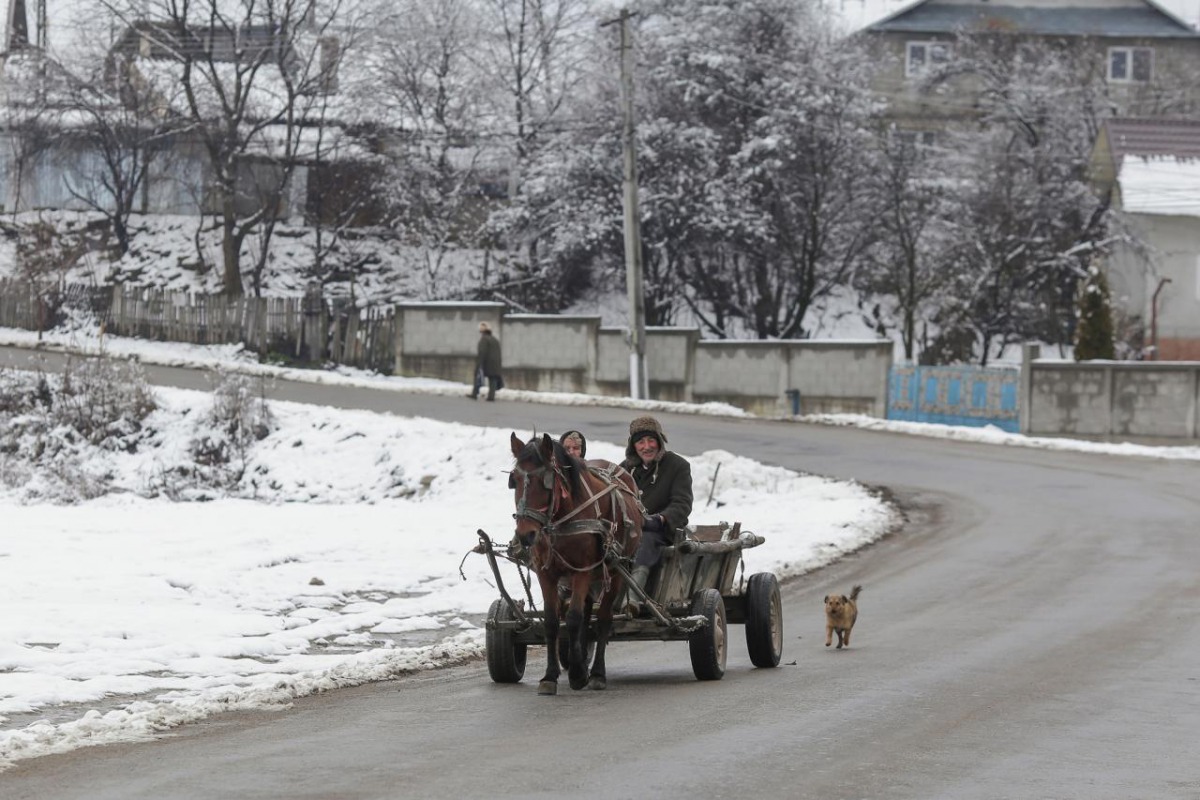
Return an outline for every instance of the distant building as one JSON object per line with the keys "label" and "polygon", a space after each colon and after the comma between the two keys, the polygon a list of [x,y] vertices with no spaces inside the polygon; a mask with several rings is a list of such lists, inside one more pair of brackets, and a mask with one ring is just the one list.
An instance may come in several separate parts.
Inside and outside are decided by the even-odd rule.
{"label": "distant building", "polygon": [[870,41],[877,66],[874,88],[889,100],[889,116],[899,130],[934,132],[973,119],[976,94],[970,79],[949,83],[934,95],[922,88],[922,79],[932,68],[954,61],[957,38],[962,34],[996,37],[1019,37],[1057,48],[1071,48],[1091,73],[1105,76],[1117,115],[1155,115],[1196,113],[1200,108],[1200,33],[1152,0],[925,0],[906,7],[870,25],[858,34]]}

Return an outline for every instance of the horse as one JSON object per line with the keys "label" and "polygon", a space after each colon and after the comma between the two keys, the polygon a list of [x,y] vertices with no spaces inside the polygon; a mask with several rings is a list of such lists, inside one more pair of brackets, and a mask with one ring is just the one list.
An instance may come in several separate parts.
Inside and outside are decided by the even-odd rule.
{"label": "horse", "polygon": [[[572,689],[606,689],[605,648],[612,628],[614,603],[624,587],[622,574],[609,566],[612,559],[632,559],[640,540],[643,517],[637,488],[630,474],[618,465],[599,459],[584,462],[568,454],[560,443],[545,434],[524,443],[513,432],[510,443],[516,463],[509,476],[509,487],[514,491],[516,535],[531,557],[531,567],[537,576],[542,595],[548,660],[546,673],[538,684],[539,695],[556,695],[560,673],[559,656],[560,617],[565,617],[568,680]],[[593,604],[593,580],[601,587],[596,607],[597,633],[594,658],[589,672],[586,655],[587,626]],[[559,582],[570,584],[567,602],[560,598]]]}

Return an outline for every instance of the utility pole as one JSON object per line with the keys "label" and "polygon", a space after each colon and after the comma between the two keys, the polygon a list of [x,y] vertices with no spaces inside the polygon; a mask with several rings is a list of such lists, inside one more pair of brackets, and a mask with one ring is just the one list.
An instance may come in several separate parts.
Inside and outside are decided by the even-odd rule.
{"label": "utility pole", "polygon": [[623,112],[624,192],[624,233],[627,291],[630,310],[630,396],[634,399],[649,399],[648,382],[645,361],[646,346],[645,337],[645,305],[637,173],[631,46],[628,21],[634,14],[624,8],[617,19],[602,23],[602,27],[618,23],[620,27],[620,83]]}

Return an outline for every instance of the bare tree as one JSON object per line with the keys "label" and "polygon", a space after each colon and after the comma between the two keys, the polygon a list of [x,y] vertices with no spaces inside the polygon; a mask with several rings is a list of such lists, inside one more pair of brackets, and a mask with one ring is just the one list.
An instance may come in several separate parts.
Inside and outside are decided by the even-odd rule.
{"label": "bare tree", "polygon": [[509,251],[488,262],[496,267],[489,273],[490,294],[538,310],[556,310],[573,301],[587,282],[585,262],[575,258],[579,253],[562,239],[548,238],[549,230],[564,218],[560,215],[544,215],[540,200],[525,196],[531,192],[545,198],[546,167],[555,163],[565,167],[570,160],[560,152],[546,153],[548,145],[564,146],[573,131],[583,131],[584,141],[604,135],[605,125],[595,126],[596,106],[591,100],[596,87],[596,71],[612,75],[613,54],[599,51],[597,17],[594,13],[595,0],[477,0],[483,12],[480,45],[472,60],[487,91],[482,133],[490,162],[502,151],[508,175],[504,195],[518,208],[494,208],[488,224],[497,245]]}
{"label": "bare tree", "polygon": [[486,201],[480,185],[489,177],[483,169],[501,147],[488,133],[491,111],[484,102],[484,85],[476,58],[484,32],[477,3],[467,0],[402,0],[382,23],[370,60],[370,90],[373,102],[393,131],[387,149],[387,186],[383,194],[389,224],[412,249],[408,251],[432,296],[437,297],[444,287],[446,261],[458,250],[478,245],[486,215]]}
{"label": "bare tree", "polygon": [[321,122],[312,116],[329,110],[323,99],[331,89],[342,51],[357,28],[357,15],[347,0],[256,0],[236,3],[223,0],[108,0],[111,9],[129,26],[125,44],[132,80],[146,83],[163,98],[166,112],[178,117],[206,151],[211,189],[210,204],[219,217],[222,234],[223,288],[230,295],[244,294],[241,254],[245,239],[257,229],[260,242],[252,272],[256,293],[261,291],[261,279],[274,226],[285,211],[298,165],[312,154],[305,152],[307,128]]}
{"label": "bare tree", "polygon": [[482,47],[476,59],[485,77],[489,76],[508,106],[497,108],[497,115],[513,139],[518,170],[535,151],[546,130],[559,122],[558,114],[583,77],[590,72],[588,60],[593,51],[582,44],[592,38],[597,20],[592,14],[592,0],[477,0],[484,13],[484,31],[494,31],[481,40]]}
{"label": "bare tree", "polygon": [[949,186],[938,176],[936,151],[894,131],[883,131],[879,142],[882,158],[869,182],[874,196],[870,206],[879,210],[876,219],[877,235],[855,275],[855,285],[862,298],[872,306],[868,321],[882,336],[893,330],[899,331],[906,359],[911,362],[916,358],[918,329],[928,322],[950,283],[949,254],[953,247],[952,212],[947,198]]}
{"label": "bare tree", "polygon": [[120,54],[114,54],[110,60],[94,69],[91,74],[76,77],[71,83],[65,104],[58,110],[58,130],[66,133],[64,140],[85,149],[85,164],[65,172],[64,179],[72,196],[105,218],[116,240],[119,255],[130,252],[130,217],[142,207],[152,167],[157,159],[159,168],[165,168],[170,160],[169,139],[178,126],[177,121],[159,113],[158,100],[142,86],[127,80],[128,72],[122,67]]}

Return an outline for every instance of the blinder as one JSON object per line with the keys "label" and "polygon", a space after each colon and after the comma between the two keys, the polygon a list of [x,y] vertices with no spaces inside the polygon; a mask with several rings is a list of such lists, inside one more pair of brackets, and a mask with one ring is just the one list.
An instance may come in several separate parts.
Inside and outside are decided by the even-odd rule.
{"label": "blinder", "polygon": [[[544,465],[531,470],[524,470],[518,465],[509,473],[509,488],[514,490],[518,489],[517,474],[521,476],[523,483],[521,490],[521,496],[517,502],[516,513],[512,516],[518,520],[523,518],[532,520],[542,526],[549,526],[557,504],[553,495],[555,472]],[[540,474],[542,478],[542,484],[546,491],[552,494],[548,506],[543,509],[531,508],[528,502],[528,490],[532,480]]]}

